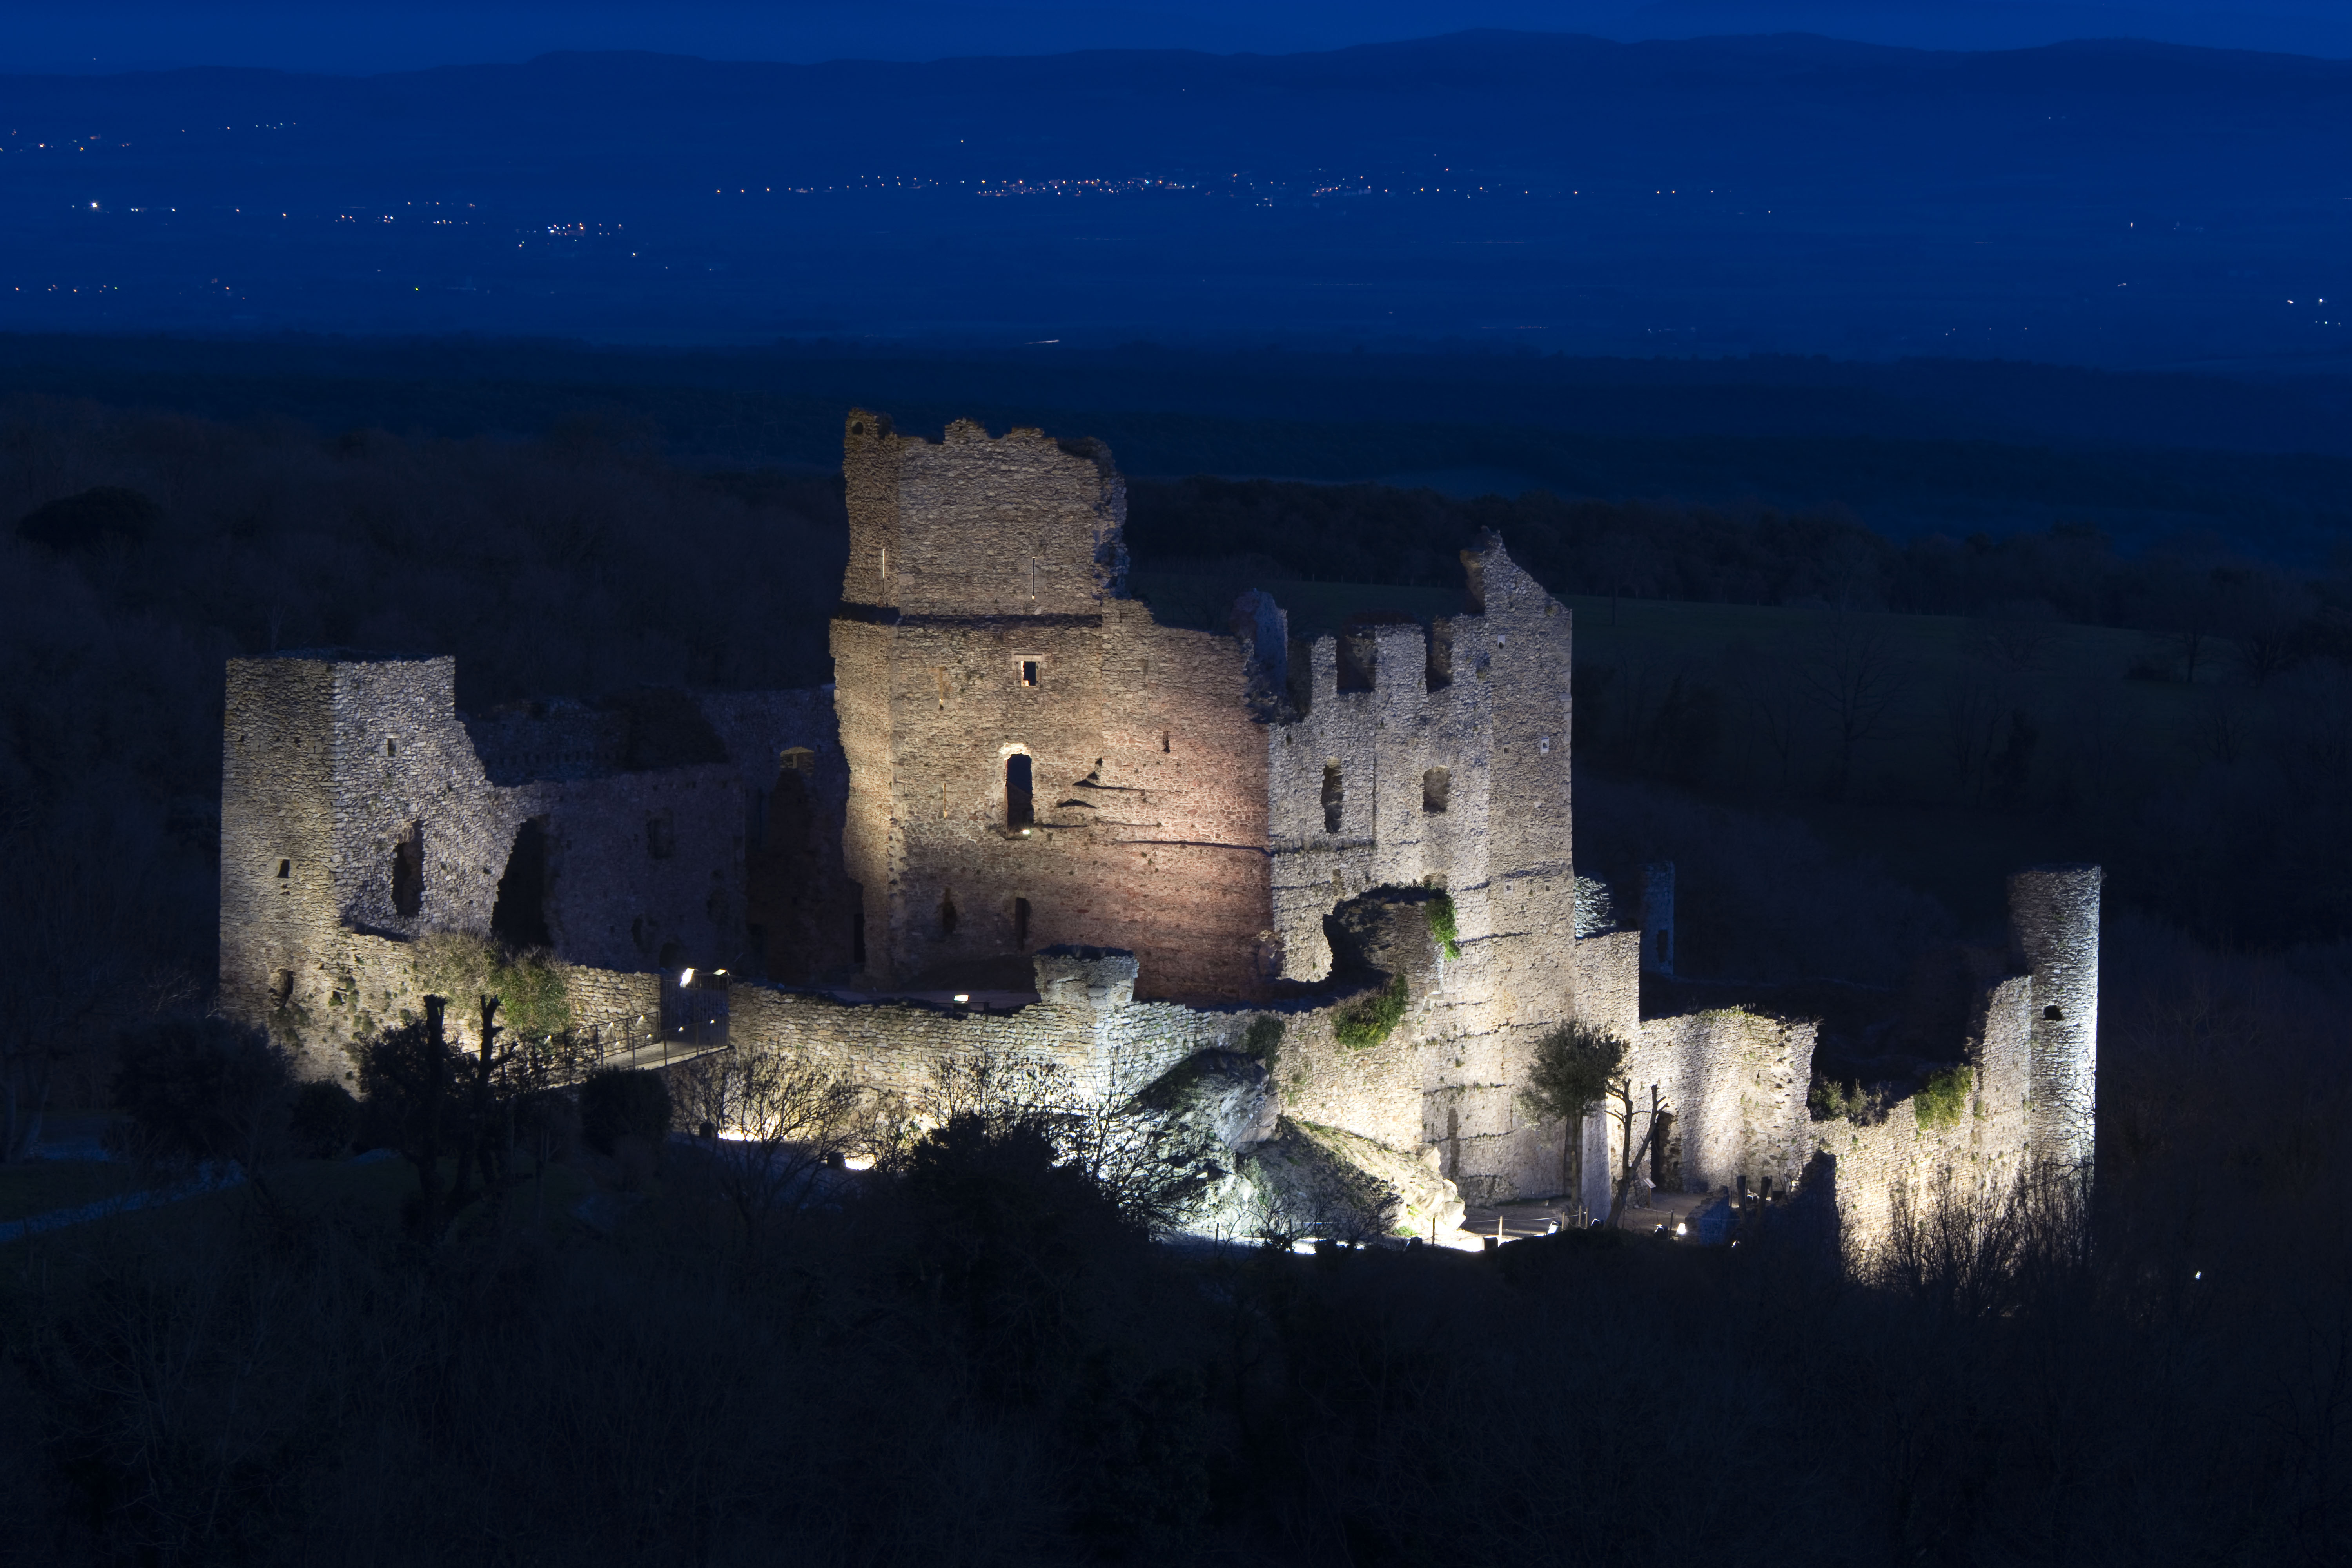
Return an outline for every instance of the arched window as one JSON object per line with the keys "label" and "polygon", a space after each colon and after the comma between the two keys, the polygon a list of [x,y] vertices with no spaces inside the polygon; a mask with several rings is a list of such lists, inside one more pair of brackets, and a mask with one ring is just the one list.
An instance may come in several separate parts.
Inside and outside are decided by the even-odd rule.
{"label": "arched window", "polygon": [[1006,821],[1009,828],[1021,828],[1032,826],[1034,821],[1032,759],[1025,753],[1014,752],[1007,757],[1005,779],[1006,794]]}

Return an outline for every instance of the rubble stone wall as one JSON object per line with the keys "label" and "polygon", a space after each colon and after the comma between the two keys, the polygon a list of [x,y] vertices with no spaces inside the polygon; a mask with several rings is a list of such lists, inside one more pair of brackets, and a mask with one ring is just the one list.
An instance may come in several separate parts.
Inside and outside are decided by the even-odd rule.
{"label": "rubble stone wall", "polygon": [[[866,978],[882,985],[938,974],[984,984],[990,964],[1017,977],[1025,952],[1076,942],[1137,952],[1147,984],[1160,995],[1246,996],[1262,987],[1267,942],[1264,748],[1246,700],[1243,649],[1232,638],[1160,626],[1123,592],[1124,487],[1100,448],[1060,443],[1026,429],[992,440],[978,426],[958,421],[938,444],[897,436],[874,416],[852,415],[846,446],[853,543],[835,640],[839,730],[853,781],[845,864],[864,892]],[[1031,784],[1025,813],[1011,792],[1021,764]]]}
{"label": "rubble stone wall", "polygon": [[[1653,1086],[1672,1120],[1664,1121],[1661,1170],[1673,1172],[1682,1191],[1760,1189],[1768,1177],[1779,1191],[1791,1188],[1814,1150],[1813,1131],[1807,1104],[1816,1027],[1811,1020],[1778,1018],[1744,1009],[1727,1008],[1643,1021],[1628,1065],[1639,1106],[1646,1107]],[[1637,1142],[1647,1131],[1646,1115],[1634,1124]]]}

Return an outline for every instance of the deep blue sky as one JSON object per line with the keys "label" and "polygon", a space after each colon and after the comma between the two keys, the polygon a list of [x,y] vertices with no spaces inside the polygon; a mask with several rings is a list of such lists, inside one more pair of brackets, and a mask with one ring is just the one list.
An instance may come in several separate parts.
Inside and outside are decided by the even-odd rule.
{"label": "deep blue sky", "polygon": [[2352,7],[2338,0],[1115,0],[1087,5],[1057,0],[686,0],[662,5],[509,0],[335,3],[331,0],[247,0],[242,4],[176,4],[145,0],[0,0],[0,71],[112,71],[200,65],[241,65],[359,73],[525,58],[556,49],[642,49],[719,58],[806,61],[849,57],[920,60],[951,55],[1051,53],[1097,47],[1182,47],[1221,52],[1292,52],[1486,26],[1594,33],[1621,38],[1804,30],[1876,42],[1938,47],[2020,47],[2069,37],[2128,36],[2216,46],[2352,56]]}

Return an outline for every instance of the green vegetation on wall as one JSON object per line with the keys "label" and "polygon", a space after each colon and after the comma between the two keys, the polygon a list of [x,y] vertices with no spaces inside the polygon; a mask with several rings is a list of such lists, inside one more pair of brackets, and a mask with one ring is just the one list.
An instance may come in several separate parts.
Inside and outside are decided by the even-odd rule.
{"label": "green vegetation on wall", "polygon": [[500,1025],[513,1037],[543,1040],[569,1029],[572,1021],[565,976],[550,953],[541,949],[514,953],[486,939],[443,933],[426,938],[418,943],[418,981],[425,991],[464,1005],[481,997],[497,997]]}
{"label": "green vegetation on wall", "polygon": [[1353,1002],[1337,1012],[1334,1017],[1334,1033],[1339,1043],[1352,1048],[1367,1048],[1379,1046],[1388,1038],[1402,1019],[1410,998],[1409,985],[1402,974],[1394,975],[1379,992]]}
{"label": "green vegetation on wall", "polygon": [[1919,1127],[1926,1131],[1955,1125],[1959,1120],[1973,1085],[1972,1070],[1963,1065],[1930,1074],[1912,1102]]}
{"label": "green vegetation on wall", "polygon": [[1460,958],[1460,951],[1455,908],[1449,895],[1441,893],[1424,904],[1424,913],[1431,934],[1447,959]]}
{"label": "green vegetation on wall", "polygon": [[1269,1062],[1277,1055],[1286,1030],[1286,1020],[1278,1016],[1264,1015],[1253,1020],[1242,1037],[1240,1048],[1245,1053]]}

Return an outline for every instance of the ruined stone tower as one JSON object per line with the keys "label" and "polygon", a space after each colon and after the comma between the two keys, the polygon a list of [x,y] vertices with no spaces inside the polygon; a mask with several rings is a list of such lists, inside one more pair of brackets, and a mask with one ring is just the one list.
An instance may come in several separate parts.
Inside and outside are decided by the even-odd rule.
{"label": "ruined stone tower", "polygon": [[2051,866],[2022,870],[2010,878],[2011,937],[2016,961],[2031,976],[2026,1143],[2034,1157],[2063,1165],[2087,1164],[2093,1153],[2102,869],[2095,866]]}
{"label": "ruined stone tower", "polygon": [[1124,593],[1124,486],[1103,448],[1021,429],[993,440],[977,424],[956,422],[937,444],[896,434],[881,416],[856,411],[848,419],[844,458],[852,534],[841,609],[833,625],[836,710],[852,783],[843,858],[863,900],[857,941],[869,984],[1027,986],[1027,952],[1065,942],[1118,947],[1137,953],[1147,994],[1245,996],[1269,976],[1261,952],[1267,928],[1265,737],[1245,704],[1244,654],[1233,638],[1161,626]]}

